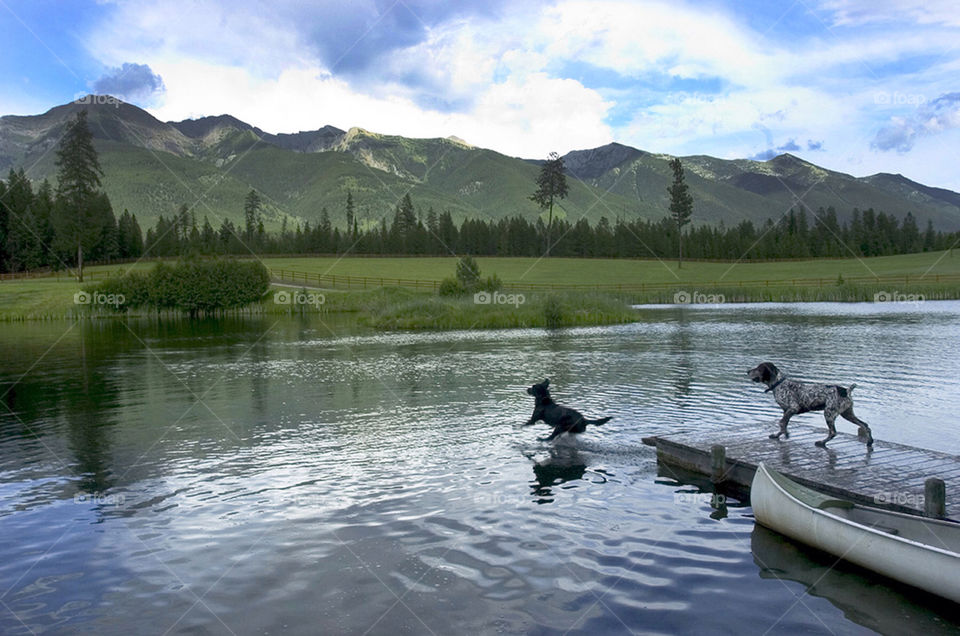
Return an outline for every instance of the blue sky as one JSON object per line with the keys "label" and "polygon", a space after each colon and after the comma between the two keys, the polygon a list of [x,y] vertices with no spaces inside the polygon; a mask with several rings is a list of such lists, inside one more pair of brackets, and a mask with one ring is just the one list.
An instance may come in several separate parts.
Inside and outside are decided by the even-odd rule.
{"label": "blue sky", "polygon": [[143,0],[71,2],[0,0],[0,83],[0,114],[36,114],[90,92],[109,92],[141,106],[164,121],[228,113],[271,132],[296,132],[329,124],[411,136],[458,136],[474,144],[525,158],[592,147],[616,141],[661,154],[708,154],[725,158],[766,158],[787,150],[822,166],[860,176],[880,172],[897,172],[927,184],[960,190],[957,150],[960,141],[960,17],[953,2],[937,0],[833,0],[685,2],[436,0],[274,1]]}

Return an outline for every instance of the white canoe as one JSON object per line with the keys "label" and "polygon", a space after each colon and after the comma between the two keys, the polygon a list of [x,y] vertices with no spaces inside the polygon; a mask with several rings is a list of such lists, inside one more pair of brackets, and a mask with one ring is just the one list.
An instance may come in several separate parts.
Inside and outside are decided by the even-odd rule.
{"label": "white canoe", "polygon": [[798,484],[760,463],[751,485],[750,500],[757,522],[788,537],[893,579],[960,603],[960,524],[883,510],[837,499]]}

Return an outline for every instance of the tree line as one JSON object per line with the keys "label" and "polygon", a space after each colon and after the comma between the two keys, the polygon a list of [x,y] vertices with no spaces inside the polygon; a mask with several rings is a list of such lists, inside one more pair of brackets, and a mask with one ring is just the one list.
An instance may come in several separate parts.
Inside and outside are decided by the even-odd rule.
{"label": "tree line", "polygon": [[[89,221],[92,238],[86,245],[86,260],[105,261],[126,258],[200,255],[299,254],[417,255],[538,256],[545,254],[548,237],[551,243],[549,253],[553,257],[679,258],[679,227],[673,216],[657,221],[601,218],[598,223],[553,218],[551,231],[541,218],[533,220],[517,216],[497,220],[467,219],[457,224],[448,211],[417,210],[407,194],[391,215],[377,223],[351,218],[351,227],[335,227],[327,210],[322,209],[319,221],[267,233],[254,205],[250,205],[243,225],[224,219],[216,229],[206,217],[199,223],[186,205],[168,217],[162,215],[144,237],[135,215],[124,210],[117,221],[107,196],[100,192],[93,200]],[[803,209],[790,211],[779,220],[756,224],[746,220],[732,227],[705,225],[693,226],[683,233],[683,257],[694,259],[755,259],[879,256],[948,249],[960,241],[960,233],[937,232],[929,222],[922,230],[911,213],[901,220],[883,212],[856,209],[842,222],[832,207],[809,214]],[[75,243],[57,237],[58,198],[46,180],[35,191],[22,171],[11,171],[6,181],[0,181],[0,272],[76,266]]]}
{"label": "tree line", "polygon": [[[469,218],[457,224],[449,211],[417,210],[408,193],[388,216],[378,222],[365,221],[362,230],[350,204],[344,207],[352,225],[334,226],[327,208],[321,209],[320,220],[267,234],[255,213],[246,215],[248,221],[243,227],[225,219],[216,230],[206,217],[199,226],[186,207],[168,218],[163,217],[146,233],[145,255],[163,257],[191,254],[304,254],[415,255],[542,256],[550,239],[549,255],[559,257],[679,258],[681,229],[673,215],[657,221],[600,218],[597,223],[552,219],[552,228],[539,217],[533,220],[518,216],[492,220]],[[841,221],[834,207],[807,214],[806,209],[792,210],[777,221],[769,220],[759,225],[747,220],[729,228],[724,224],[695,226],[683,232],[683,256],[695,259],[757,259],[880,256],[949,249],[960,239],[960,233],[937,232],[929,222],[922,230],[910,212],[902,220],[880,211],[853,209],[848,219]]]}

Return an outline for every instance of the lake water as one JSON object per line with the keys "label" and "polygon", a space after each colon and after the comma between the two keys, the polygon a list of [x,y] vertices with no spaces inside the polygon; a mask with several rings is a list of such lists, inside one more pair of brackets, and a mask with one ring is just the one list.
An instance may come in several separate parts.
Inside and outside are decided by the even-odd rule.
{"label": "lake water", "polygon": [[[780,413],[771,396],[746,379],[745,369],[769,359],[795,377],[857,384],[856,409],[878,438],[960,454],[960,302],[918,304],[764,305],[641,308],[642,323],[605,328],[381,334],[356,329],[341,318],[300,317],[190,322],[165,321],[9,324],[0,336],[0,633],[178,634],[723,633],[958,633],[956,606],[888,583],[755,527],[749,506],[731,499],[719,507],[695,485],[659,475],[654,451],[641,443],[643,436],[697,427],[774,426]],[[525,387],[549,375],[555,399],[593,416],[613,415],[611,423],[550,447],[536,440],[548,427],[520,427],[533,408]],[[822,425],[822,417],[812,414],[796,417],[794,426]]]}

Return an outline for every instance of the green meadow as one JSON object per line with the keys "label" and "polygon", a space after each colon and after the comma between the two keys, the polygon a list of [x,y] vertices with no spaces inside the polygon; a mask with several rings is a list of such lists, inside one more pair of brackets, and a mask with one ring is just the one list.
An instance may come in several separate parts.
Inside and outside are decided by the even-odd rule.
{"label": "green meadow", "polygon": [[[615,259],[476,257],[483,276],[496,274],[505,282],[593,285],[652,283],[694,283],[715,282],[735,284],[745,281],[769,281],[773,283],[798,279],[819,278],[835,280],[840,276],[847,278],[896,275],[931,276],[938,274],[960,274],[960,253],[932,252],[886,257],[764,262],[684,262],[680,268],[675,261]],[[439,280],[453,274],[458,258],[452,257],[301,257],[291,258],[281,257],[264,259],[265,264],[273,270],[290,270],[320,274],[400,279]]]}
{"label": "green meadow", "polygon": [[[876,294],[893,295],[893,300],[911,295],[929,300],[960,298],[960,278],[936,282],[936,275],[953,276],[960,274],[960,255],[944,252],[927,253],[875,258],[748,263],[716,262],[686,262],[679,269],[674,261],[609,259],[525,258],[476,258],[483,276],[496,274],[506,283],[576,285],[659,284],[658,289],[620,294],[570,290],[523,292],[523,303],[476,304],[471,296],[459,299],[441,298],[431,291],[390,288],[389,279],[436,281],[454,274],[456,258],[424,257],[388,258],[366,257],[264,257],[263,263],[276,274],[279,270],[385,279],[386,289],[323,290],[323,306],[294,307],[274,304],[274,292],[299,289],[300,283],[275,286],[254,312],[279,313],[306,311],[355,314],[359,323],[386,329],[429,329],[554,326],[619,323],[633,319],[628,303],[674,303],[678,291],[693,295],[693,302],[707,302],[721,296],[725,302],[873,301]],[[151,261],[128,265],[96,266],[86,269],[87,282],[82,286],[66,275],[0,282],[0,320],[37,320],[116,315],[108,310],[74,303],[74,294],[92,283],[125,270],[152,267]],[[878,283],[850,280],[873,275],[885,279]],[[819,279],[817,283],[800,285],[790,283],[797,279]],[[906,278],[901,281],[889,279],[893,276]]]}

